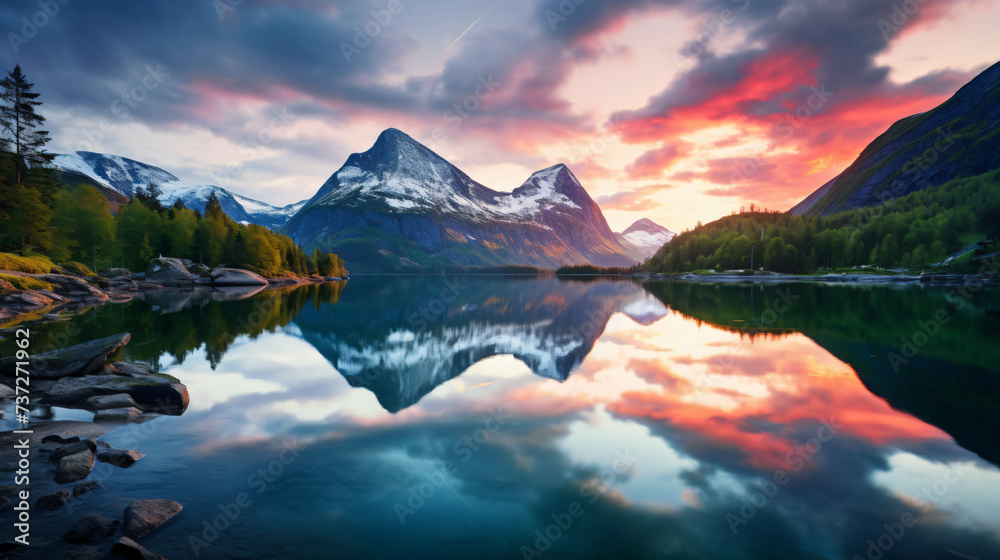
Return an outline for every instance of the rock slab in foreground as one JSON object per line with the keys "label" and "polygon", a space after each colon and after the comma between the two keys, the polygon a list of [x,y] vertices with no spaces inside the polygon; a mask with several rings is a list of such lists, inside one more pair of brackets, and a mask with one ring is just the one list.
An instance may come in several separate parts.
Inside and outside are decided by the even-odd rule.
{"label": "rock slab in foreground", "polygon": [[121,521],[107,518],[95,513],[83,515],[61,538],[69,543],[78,544],[97,544],[103,540],[109,538],[115,531]]}
{"label": "rock slab in foreground", "polygon": [[97,459],[102,462],[107,463],[122,468],[127,468],[131,466],[146,455],[134,450],[110,448],[97,454]]}
{"label": "rock slab in foreground", "polygon": [[189,402],[187,387],[171,376],[151,373],[149,369],[138,365],[117,363],[123,370],[106,368],[104,374],[81,377],[65,377],[50,387],[43,398],[46,404],[65,406],[76,406],[84,408],[89,400],[96,396],[126,394],[131,397],[141,411],[177,415],[183,413]]}
{"label": "rock slab in foreground", "polygon": [[[107,356],[130,341],[130,333],[122,333],[108,337],[35,355],[31,358],[31,378],[46,379],[56,379],[68,376],[81,376],[96,373],[104,367]],[[15,356],[9,356],[0,361],[0,373],[8,377],[16,377]]]}
{"label": "rock slab in foreground", "polygon": [[181,511],[184,507],[174,501],[159,499],[137,501],[125,508],[123,534],[130,539],[138,539],[153,531]]}
{"label": "rock slab in foreground", "polygon": [[166,560],[166,558],[150,552],[130,538],[126,537],[121,537],[112,547],[111,552],[108,558],[113,559],[136,560]]}

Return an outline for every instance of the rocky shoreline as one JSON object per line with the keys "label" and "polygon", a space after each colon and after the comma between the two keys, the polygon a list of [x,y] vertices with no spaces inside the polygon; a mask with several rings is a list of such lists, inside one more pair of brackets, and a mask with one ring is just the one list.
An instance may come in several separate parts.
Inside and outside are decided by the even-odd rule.
{"label": "rocky shoreline", "polygon": [[147,293],[165,290],[216,293],[226,299],[249,297],[263,290],[343,280],[348,278],[334,277],[288,277],[266,278],[247,270],[221,267],[213,269],[188,260],[161,257],[152,260],[146,272],[132,273],[125,269],[113,269],[102,272],[100,276],[87,278],[68,274],[32,274],[0,270],[5,275],[22,277],[48,283],[54,290],[43,289],[14,291],[11,286],[4,290],[3,280],[0,280],[0,293],[9,292],[0,297],[0,328],[30,321],[48,321],[60,319],[57,313],[72,314],[109,302],[121,303],[144,298]]}
{"label": "rocky shoreline", "polygon": [[[21,482],[0,486],[0,510],[28,511],[31,519],[42,516],[44,511],[59,511],[71,500],[78,500],[86,507],[84,496],[101,490],[100,477],[94,477],[95,463],[104,463],[115,469],[127,469],[146,455],[132,449],[117,449],[99,439],[126,424],[141,423],[166,415],[182,415],[190,402],[187,387],[173,376],[153,372],[146,364],[123,362],[108,363],[108,358],[132,339],[129,332],[32,356],[28,361],[32,412],[54,406],[93,412],[93,421],[31,419],[23,429],[32,431],[27,435],[10,431],[0,433],[0,447],[7,450],[28,449],[28,468],[18,453],[6,452],[0,455],[0,472],[12,473],[11,480]],[[85,509],[60,538],[32,536],[32,550],[43,550],[48,557],[93,558],[163,558],[146,550],[136,541],[165,523],[183,509],[182,505],[164,498],[134,498],[122,511],[121,519],[111,519]],[[0,400],[15,399],[17,373],[15,357],[0,359]],[[19,542],[0,543],[0,553],[24,549]],[[30,486],[24,485],[25,480],[13,476],[23,471],[30,473]],[[74,507],[67,510],[73,515],[79,510]]]}

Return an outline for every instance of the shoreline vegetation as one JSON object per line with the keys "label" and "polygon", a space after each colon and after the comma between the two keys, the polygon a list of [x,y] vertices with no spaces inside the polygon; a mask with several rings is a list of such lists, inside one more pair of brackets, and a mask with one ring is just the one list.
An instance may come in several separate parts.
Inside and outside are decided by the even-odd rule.
{"label": "shoreline vegetation", "polygon": [[24,257],[8,253],[0,253],[0,332],[27,322],[58,320],[104,303],[124,303],[156,291],[167,290],[219,292],[220,297],[249,297],[263,290],[347,280],[349,275],[342,265],[323,268],[324,272],[341,273],[337,275],[315,275],[306,276],[288,275],[266,278],[250,270],[222,266],[213,268],[189,260],[163,257],[152,259],[145,271],[136,273],[124,268],[114,268],[96,274],[80,263],[54,264],[49,258],[37,255]]}

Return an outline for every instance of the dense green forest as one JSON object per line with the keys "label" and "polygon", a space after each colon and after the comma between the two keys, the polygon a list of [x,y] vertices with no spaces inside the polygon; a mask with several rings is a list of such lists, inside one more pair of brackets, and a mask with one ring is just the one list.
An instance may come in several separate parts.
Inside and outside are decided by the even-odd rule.
{"label": "dense green forest", "polygon": [[954,180],[934,188],[914,193],[874,208],[857,209],[826,217],[805,217],[781,213],[757,212],[735,214],[681,233],[645,262],[643,269],[653,272],[673,273],[700,270],[724,270],[743,269],[756,268],[788,273],[808,273],[823,268],[836,269],[870,265],[882,268],[918,269],[942,261],[950,254],[971,243],[1000,235],[1000,170],[981,175]]}
{"label": "dense green forest", "polygon": [[0,251],[23,255],[42,254],[72,270],[80,270],[78,262],[97,270],[119,267],[145,271],[150,260],[158,255],[189,259],[212,267],[224,265],[250,269],[266,276],[318,274],[324,276],[346,276],[344,261],[335,255],[315,252],[309,257],[290,238],[275,233],[262,226],[236,223],[224,213],[213,192],[203,214],[187,208],[179,201],[171,207],[163,207],[158,199],[161,192],[155,183],[139,189],[134,198],[125,205],[115,203],[99,190],[89,185],[70,186],[56,183],[52,171],[45,166],[53,157],[44,150],[49,134],[40,128],[45,120],[37,111],[41,103],[18,65],[0,83],[0,176]]}

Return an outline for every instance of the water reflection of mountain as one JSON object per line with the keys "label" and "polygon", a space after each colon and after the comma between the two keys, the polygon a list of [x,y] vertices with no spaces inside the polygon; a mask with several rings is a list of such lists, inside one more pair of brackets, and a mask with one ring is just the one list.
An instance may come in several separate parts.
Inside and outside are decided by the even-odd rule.
{"label": "water reflection of mountain", "polygon": [[346,297],[333,309],[323,306],[304,309],[294,320],[303,338],[319,350],[352,386],[371,389],[385,409],[395,412],[412,405],[437,386],[457,376],[477,362],[489,357],[510,354],[525,363],[536,375],[564,381],[582,362],[614,313],[621,312],[646,325],[666,314],[666,309],[637,284],[625,282],[566,282],[551,278],[509,278],[458,276],[432,277],[360,278],[351,281]]}
{"label": "water reflection of mountain", "polygon": [[[1000,465],[1000,443],[993,429],[1000,421],[1000,364],[996,359],[995,343],[1000,337],[1000,319],[986,312],[997,301],[998,293],[990,289],[969,300],[955,294],[951,288],[929,288],[918,286],[835,286],[796,284],[778,286],[710,285],[673,282],[648,283],[646,288],[666,305],[690,317],[751,336],[802,333],[853,368],[864,386],[894,407],[948,432],[959,444],[995,464]],[[906,342],[917,343],[913,356]]]}

